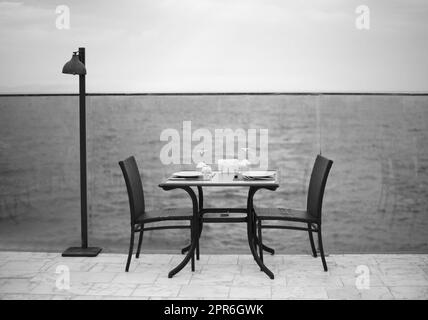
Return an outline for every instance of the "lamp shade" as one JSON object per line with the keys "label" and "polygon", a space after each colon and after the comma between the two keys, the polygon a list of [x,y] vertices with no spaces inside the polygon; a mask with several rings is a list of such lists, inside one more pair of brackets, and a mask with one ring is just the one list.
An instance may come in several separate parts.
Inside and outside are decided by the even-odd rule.
{"label": "lamp shade", "polygon": [[86,70],[85,66],[80,60],[76,52],[74,52],[72,57],[71,60],[66,63],[63,68],[62,73],[67,74],[71,74],[76,75],[76,74],[80,75],[84,75],[86,74]]}

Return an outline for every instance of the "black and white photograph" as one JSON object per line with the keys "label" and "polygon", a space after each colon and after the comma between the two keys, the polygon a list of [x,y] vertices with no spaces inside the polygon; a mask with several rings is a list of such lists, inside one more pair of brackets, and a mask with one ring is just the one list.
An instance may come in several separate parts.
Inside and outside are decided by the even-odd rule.
{"label": "black and white photograph", "polygon": [[282,300],[428,300],[428,2],[424,0],[88,0],[0,0],[0,300],[137,300],[152,305],[165,319],[190,318],[254,317],[269,314],[268,303]]}

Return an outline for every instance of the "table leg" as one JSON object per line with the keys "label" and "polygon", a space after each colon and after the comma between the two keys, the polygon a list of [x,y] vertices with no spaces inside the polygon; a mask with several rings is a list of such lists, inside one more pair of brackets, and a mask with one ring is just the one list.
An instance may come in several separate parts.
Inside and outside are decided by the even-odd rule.
{"label": "table leg", "polygon": [[190,247],[184,259],[179,265],[169,272],[168,278],[171,278],[180,271],[186,266],[190,259],[192,259],[192,271],[194,271],[194,260],[195,250],[197,245],[199,230],[199,216],[198,203],[196,195],[192,188],[186,186],[183,187],[170,187],[164,188],[165,190],[178,189],[176,188],[182,189],[187,192],[190,196],[192,200],[193,208],[193,216],[191,224],[192,224],[191,241]]}
{"label": "table leg", "polygon": [[201,214],[201,213],[203,209],[203,191],[201,186],[199,186],[197,187],[198,191],[198,205],[199,213],[199,226],[198,224],[199,230],[197,237],[196,255],[196,259],[199,260],[200,253],[199,242],[203,226],[203,220]]}
{"label": "table leg", "polygon": [[255,260],[263,272],[264,272],[272,279],[274,279],[274,275],[264,264],[260,257],[257,253],[256,244],[256,238],[254,220],[253,200],[254,194],[261,188],[254,187],[250,187],[248,196],[247,205],[248,218],[247,221],[247,233],[249,246],[252,254]]}
{"label": "table leg", "polygon": [[[199,186],[197,187],[198,191],[198,202],[199,214],[203,209],[203,191],[201,186]],[[199,231],[198,242],[196,248],[196,259],[199,260],[200,253],[199,244],[199,239],[202,232],[203,225],[202,220],[202,216],[200,217],[199,226]],[[182,247],[181,253],[183,254],[189,250],[191,246],[189,245],[183,248]]]}
{"label": "table leg", "polygon": [[[258,236],[256,232],[255,233],[255,240],[258,245],[262,247],[261,248],[265,251],[268,252],[272,255],[276,254],[274,249],[267,246],[262,243],[262,241],[260,241]],[[253,226],[256,227],[256,221],[255,214],[253,214]]]}

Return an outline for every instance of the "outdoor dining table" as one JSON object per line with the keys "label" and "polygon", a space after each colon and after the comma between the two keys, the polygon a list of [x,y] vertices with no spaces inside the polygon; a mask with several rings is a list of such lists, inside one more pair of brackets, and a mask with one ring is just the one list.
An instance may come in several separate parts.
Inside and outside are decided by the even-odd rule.
{"label": "outdoor dining table", "polygon": [[[226,217],[228,213],[246,213],[245,217],[242,221],[225,218],[216,222],[246,222],[247,226],[247,234],[249,247],[254,259],[262,271],[263,271],[272,279],[274,279],[274,275],[264,264],[257,252],[257,243],[255,214],[253,204],[253,197],[258,190],[265,189],[275,191],[279,186],[279,175],[277,170],[269,170],[275,175],[270,179],[244,179],[241,175],[237,175],[233,173],[215,172],[208,178],[177,178],[171,177],[167,179],[158,186],[165,190],[181,189],[187,192],[192,201],[193,208],[193,212],[191,241],[186,255],[183,260],[179,265],[169,272],[168,277],[172,277],[186,266],[191,259],[193,272],[195,270],[194,263],[194,256],[198,243],[201,230],[201,220],[204,214],[211,213],[224,213]],[[204,208],[203,189],[208,187],[219,187],[228,188],[233,187],[248,188],[248,192],[247,203],[245,207],[237,208]],[[263,249],[272,253],[275,251],[263,245]],[[193,188],[196,187],[198,192],[198,197]]]}

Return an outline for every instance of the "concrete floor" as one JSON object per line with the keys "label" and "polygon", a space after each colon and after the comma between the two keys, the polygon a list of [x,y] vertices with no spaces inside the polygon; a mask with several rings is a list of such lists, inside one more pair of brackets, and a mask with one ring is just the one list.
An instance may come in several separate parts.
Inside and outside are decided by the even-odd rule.
{"label": "concrete floor", "polygon": [[168,272],[182,260],[182,255],[154,254],[142,254],[139,259],[133,259],[129,273],[124,272],[126,255],[118,254],[102,254],[94,258],[64,258],[58,253],[22,252],[0,252],[0,299],[424,299],[428,299],[428,254],[392,254],[330,255],[327,259],[329,272],[323,272],[320,259],[305,255],[266,255],[265,259],[266,265],[275,273],[275,279],[271,280],[261,272],[250,255],[202,255],[201,260],[197,261],[195,273],[190,271],[190,264],[172,279],[167,278]]}

